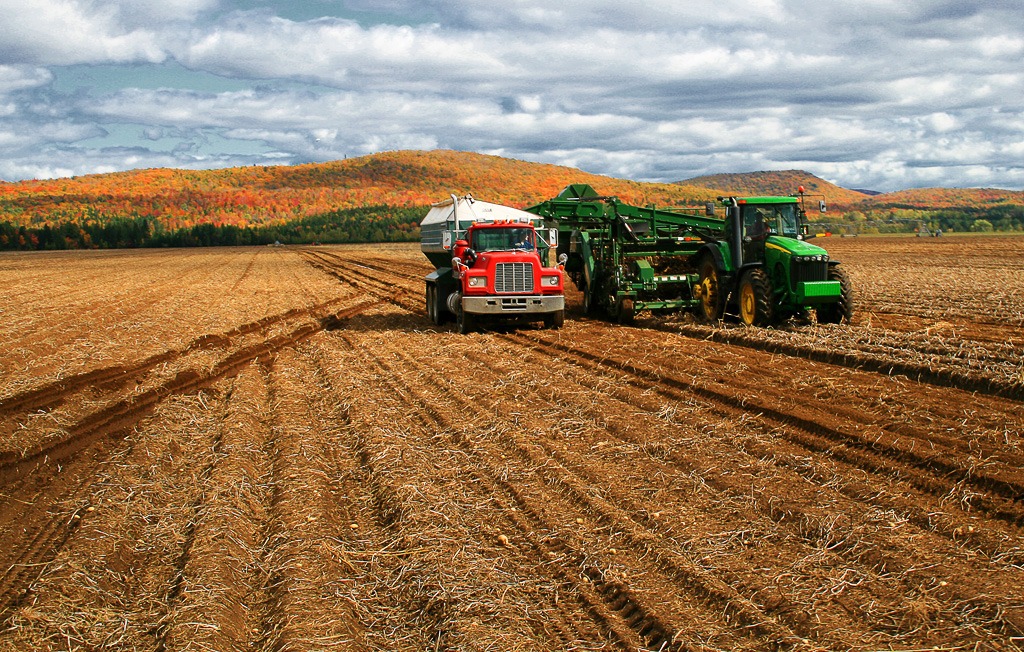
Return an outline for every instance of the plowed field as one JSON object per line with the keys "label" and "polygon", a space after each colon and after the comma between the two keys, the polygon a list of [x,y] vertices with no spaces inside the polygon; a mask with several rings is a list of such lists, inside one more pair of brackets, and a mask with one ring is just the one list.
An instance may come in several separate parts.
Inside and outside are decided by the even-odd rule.
{"label": "plowed field", "polygon": [[699,326],[685,316],[639,317],[635,328],[584,319],[571,292],[566,326],[558,332],[531,327],[461,335],[426,320],[422,294],[428,265],[416,246],[385,246],[15,254],[0,258],[0,650],[96,649],[181,650],[1020,650],[1024,640],[1024,239],[850,239],[825,243],[853,277],[859,311],[852,327],[794,323],[772,330]]}

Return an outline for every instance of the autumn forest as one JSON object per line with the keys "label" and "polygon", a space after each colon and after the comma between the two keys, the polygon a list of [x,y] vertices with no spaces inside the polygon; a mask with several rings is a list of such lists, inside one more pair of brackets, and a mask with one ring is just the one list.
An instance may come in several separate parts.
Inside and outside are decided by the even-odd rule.
{"label": "autumn forest", "polygon": [[401,151],[318,164],[272,167],[261,166],[205,171],[154,169],[49,180],[0,183],[0,249],[22,250],[101,248],[411,241],[418,238],[418,223],[429,205],[454,193],[472,193],[480,199],[522,207],[547,199],[570,183],[589,183],[605,195],[616,195],[628,203],[665,206],[695,206],[725,194],[792,194],[799,185],[828,199],[829,213],[812,217],[816,230],[859,234],[916,231],[1024,231],[1024,192],[986,189],[918,189],[886,194],[874,194],[844,189],[802,171],[760,172],[702,177],[672,184],[644,183],[589,174],[575,169],[471,153],[444,151]]}

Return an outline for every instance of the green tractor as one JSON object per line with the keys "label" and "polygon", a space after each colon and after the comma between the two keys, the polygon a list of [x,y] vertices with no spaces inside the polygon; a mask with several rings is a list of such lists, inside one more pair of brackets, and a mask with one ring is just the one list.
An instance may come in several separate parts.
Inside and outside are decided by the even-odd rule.
{"label": "green tractor", "polygon": [[[767,326],[792,316],[799,316],[814,308],[819,323],[851,323],[854,311],[852,285],[844,269],[822,248],[808,242],[803,189],[798,195],[790,197],[738,197],[718,198],[726,209],[723,234],[695,252],[693,260],[699,278],[692,295],[699,301],[697,316],[707,322],[718,321],[731,306],[746,325]],[[819,202],[820,210],[825,211],[824,202]]]}
{"label": "green tractor", "polygon": [[791,197],[718,198],[726,213],[724,220],[715,216],[715,204],[709,204],[704,210],[639,207],[623,203],[615,197],[602,197],[587,184],[572,184],[554,198],[525,210],[543,217],[547,226],[559,229],[558,253],[567,255],[565,270],[583,295],[585,314],[604,314],[622,323],[631,323],[637,313],[691,310],[702,322],[717,322],[729,314],[736,314],[749,326],[768,326],[794,315],[804,315],[814,308],[820,323],[850,322],[853,315],[853,292],[845,271],[823,249],[808,243],[803,191]]}

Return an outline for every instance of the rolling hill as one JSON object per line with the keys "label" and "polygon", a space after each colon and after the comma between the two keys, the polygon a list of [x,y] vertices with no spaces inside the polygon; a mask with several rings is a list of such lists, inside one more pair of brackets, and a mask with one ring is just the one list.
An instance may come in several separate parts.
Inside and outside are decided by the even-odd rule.
{"label": "rolling hill", "polygon": [[[169,244],[252,243],[283,238],[289,241],[358,241],[365,238],[408,239],[415,237],[417,220],[428,205],[454,194],[471,193],[480,199],[522,207],[550,198],[570,183],[589,183],[601,194],[619,196],[624,202],[641,205],[697,206],[720,195],[791,195],[802,185],[809,194],[823,194],[837,220],[846,211],[876,214],[909,211],[963,210],[969,221],[989,215],[985,211],[1024,208],[1024,193],[998,190],[964,189],[927,189],[872,195],[839,187],[802,170],[709,175],[671,184],[645,183],[592,174],[572,168],[474,153],[436,150],[388,152],[331,162],[293,166],[257,166],[203,171],[152,169],[48,180],[0,183],[0,248],[39,248],[51,246],[128,246],[153,241],[154,236],[189,231],[189,238],[162,242]],[[228,241],[210,229],[235,229]],[[1009,227],[1024,220],[1014,212]],[[371,229],[364,222],[382,220]]]}
{"label": "rolling hill", "polygon": [[60,222],[145,217],[155,218],[169,228],[183,228],[205,223],[245,226],[279,224],[328,211],[374,205],[427,206],[455,194],[471,193],[482,199],[521,207],[549,198],[571,183],[589,183],[605,195],[617,195],[629,203],[668,205],[703,201],[715,194],[705,188],[674,184],[648,184],[591,174],[573,168],[527,162],[480,154],[437,150],[389,152],[326,163],[275,167],[260,166],[202,171],[154,169],[49,180],[0,184],[0,220],[21,226],[51,224]]}

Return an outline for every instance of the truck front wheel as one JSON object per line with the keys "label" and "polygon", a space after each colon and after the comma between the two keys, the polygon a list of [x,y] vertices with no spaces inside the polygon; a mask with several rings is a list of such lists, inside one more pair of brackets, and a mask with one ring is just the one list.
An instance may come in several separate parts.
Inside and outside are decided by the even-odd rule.
{"label": "truck front wheel", "polygon": [[459,310],[457,317],[457,324],[459,333],[464,335],[473,332],[476,324],[475,315],[468,313],[464,310]]}
{"label": "truck front wheel", "polygon": [[749,326],[764,327],[772,323],[773,313],[771,284],[767,274],[760,268],[755,268],[747,271],[741,279],[739,290],[739,301],[740,315],[744,323]]}
{"label": "truck front wheel", "polygon": [[559,310],[545,315],[544,320],[545,327],[549,329],[560,329],[564,323],[564,310]]}

